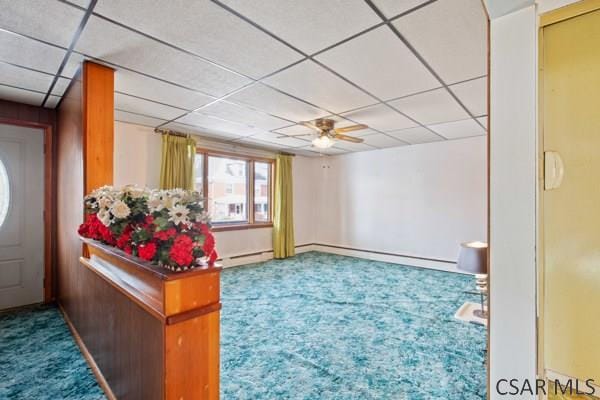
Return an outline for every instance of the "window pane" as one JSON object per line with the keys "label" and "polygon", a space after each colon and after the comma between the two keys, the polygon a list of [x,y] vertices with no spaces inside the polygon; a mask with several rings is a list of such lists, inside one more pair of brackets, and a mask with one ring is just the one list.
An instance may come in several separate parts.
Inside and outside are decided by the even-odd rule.
{"label": "window pane", "polygon": [[255,162],[254,167],[254,200],[255,222],[270,222],[270,208],[269,203],[270,199],[271,169],[271,163]]}
{"label": "window pane", "polygon": [[7,215],[10,202],[10,185],[8,176],[7,171],[4,164],[0,158],[0,227],[3,225]]}
{"label": "window pane", "polygon": [[208,210],[214,223],[233,222],[247,222],[247,162],[243,160],[232,159],[221,157],[209,156],[208,162]]}
{"label": "window pane", "polygon": [[203,180],[204,154],[196,154],[194,164],[194,184],[195,190],[199,192],[203,197]]}

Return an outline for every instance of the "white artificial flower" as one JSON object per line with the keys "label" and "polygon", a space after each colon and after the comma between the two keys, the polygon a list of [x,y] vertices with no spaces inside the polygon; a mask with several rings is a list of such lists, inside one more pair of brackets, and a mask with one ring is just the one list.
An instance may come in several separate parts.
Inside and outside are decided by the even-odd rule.
{"label": "white artificial flower", "polygon": [[98,205],[100,209],[106,208],[106,209],[110,208],[114,201],[112,197],[107,196],[103,196],[99,198],[98,199]]}
{"label": "white artificial flower", "polygon": [[150,212],[157,212],[161,211],[164,207],[164,203],[160,197],[152,197],[147,201],[147,205],[148,207]]}
{"label": "white artificial flower", "polygon": [[110,209],[110,211],[115,217],[120,219],[125,218],[130,215],[130,209],[127,205],[127,204],[120,200],[116,200],[112,205]]}
{"label": "white artificial flower", "polygon": [[186,206],[177,204],[172,207],[169,212],[169,216],[170,216],[169,220],[173,222],[176,225],[180,223],[189,224],[188,213],[189,215],[189,210]]}
{"label": "white artificial flower", "polygon": [[100,209],[97,214],[97,218],[101,221],[102,224],[108,227],[112,222],[111,217],[110,219],[110,214],[107,209]]}

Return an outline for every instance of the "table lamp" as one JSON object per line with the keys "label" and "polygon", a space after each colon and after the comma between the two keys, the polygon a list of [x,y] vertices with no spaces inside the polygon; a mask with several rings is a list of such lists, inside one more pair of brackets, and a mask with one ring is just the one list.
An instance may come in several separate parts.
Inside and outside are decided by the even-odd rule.
{"label": "table lamp", "polygon": [[477,291],[478,291],[481,297],[481,310],[473,310],[473,315],[479,318],[487,319],[487,312],[485,309],[484,298],[487,294],[487,267],[488,247],[487,243],[475,241],[461,244],[457,267],[460,270],[475,274]]}

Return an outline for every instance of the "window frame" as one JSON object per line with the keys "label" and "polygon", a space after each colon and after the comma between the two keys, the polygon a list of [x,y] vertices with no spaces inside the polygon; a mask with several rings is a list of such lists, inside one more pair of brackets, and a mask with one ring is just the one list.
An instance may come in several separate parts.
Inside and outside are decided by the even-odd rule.
{"label": "window frame", "polygon": [[[208,199],[210,195],[208,191],[209,161],[209,157],[225,158],[246,161],[246,205],[247,221],[241,222],[212,222],[212,230],[216,232],[225,231],[241,230],[273,227],[273,203],[275,163],[273,159],[261,157],[247,156],[238,154],[212,150],[201,148],[196,148],[196,155],[202,155],[202,170],[203,174],[202,179],[202,195],[204,198],[205,209],[208,210]],[[269,220],[256,222],[255,217],[255,171],[254,166],[256,162],[270,164],[269,172],[268,211]]]}

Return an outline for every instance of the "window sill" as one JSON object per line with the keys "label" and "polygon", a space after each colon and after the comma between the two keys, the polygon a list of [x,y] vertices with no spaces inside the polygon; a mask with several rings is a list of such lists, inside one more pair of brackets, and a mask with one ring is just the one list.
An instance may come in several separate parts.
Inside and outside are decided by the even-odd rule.
{"label": "window sill", "polygon": [[250,224],[246,223],[240,224],[233,224],[229,225],[225,224],[220,225],[218,224],[212,226],[211,230],[214,232],[232,231],[239,230],[257,229],[262,228],[269,228],[273,226],[272,222],[268,223],[258,223]]}

